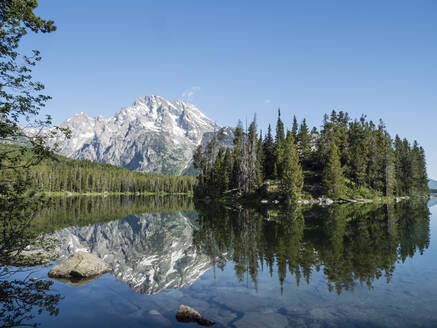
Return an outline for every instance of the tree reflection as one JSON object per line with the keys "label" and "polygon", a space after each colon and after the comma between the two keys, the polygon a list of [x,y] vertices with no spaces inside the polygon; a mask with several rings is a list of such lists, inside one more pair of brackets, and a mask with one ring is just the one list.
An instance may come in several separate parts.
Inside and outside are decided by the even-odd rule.
{"label": "tree reflection", "polygon": [[50,315],[58,316],[59,310],[57,306],[61,298],[60,294],[54,293],[51,289],[54,281],[44,280],[34,280],[27,277],[20,280],[7,279],[11,278],[11,274],[4,269],[0,269],[0,303],[0,319],[1,327],[38,327],[40,324],[34,321],[38,320],[36,316],[46,312]]}
{"label": "tree reflection", "polygon": [[[429,245],[429,212],[426,202],[415,202],[411,201],[393,205],[335,205],[323,208],[314,208],[303,211],[299,208],[289,209],[285,211],[269,211],[263,214],[253,209],[232,209],[209,205],[208,209],[198,206],[200,229],[194,233],[193,239],[197,247],[208,254],[212,260],[219,268],[223,268],[227,260],[231,259],[235,264],[236,275],[241,281],[249,275],[257,288],[258,270],[268,269],[271,275],[276,269],[281,286],[281,290],[287,274],[294,276],[298,285],[303,278],[309,284],[313,270],[323,270],[330,291],[335,291],[339,294],[345,290],[353,290],[357,283],[372,288],[374,280],[383,278],[389,283],[398,261],[404,262],[408,257],[413,257],[418,251],[421,255]],[[219,254],[228,254],[226,258]]]}

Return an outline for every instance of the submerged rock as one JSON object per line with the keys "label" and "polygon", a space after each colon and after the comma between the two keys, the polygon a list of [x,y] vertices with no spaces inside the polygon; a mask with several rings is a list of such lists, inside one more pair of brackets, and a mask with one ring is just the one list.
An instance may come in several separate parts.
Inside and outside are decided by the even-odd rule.
{"label": "submerged rock", "polygon": [[111,269],[108,265],[98,258],[86,252],[78,251],[61,263],[57,265],[48,272],[49,277],[57,278],[61,278],[86,279],[98,276],[111,271]]}
{"label": "submerged rock", "polygon": [[215,322],[209,320],[203,317],[200,313],[188,306],[184,305],[180,305],[177,313],[176,316],[177,321],[186,323],[195,322],[203,326],[211,326],[215,324]]}

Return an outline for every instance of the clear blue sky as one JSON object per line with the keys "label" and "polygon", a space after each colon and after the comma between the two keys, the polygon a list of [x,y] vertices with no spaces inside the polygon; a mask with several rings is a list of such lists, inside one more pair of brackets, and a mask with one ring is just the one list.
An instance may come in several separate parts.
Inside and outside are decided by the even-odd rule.
{"label": "clear blue sky", "polygon": [[156,94],[173,100],[181,99],[183,95],[219,124],[234,126],[238,119],[251,119],[256,112],[260,128],[265,129],[269,122],[274,124],[278,106],[286,123],[290,127],[293,113],[301,120],[306,117],[310,125],[320,126],[323,114],[334,109],[347,111],[357,118],[364,112],[371,119],[385,121],[391,133],[417,140],[426,149],[429,176],[437,179],[437,0],[298,1],[144,1],[78,0],[72,1],[40,0],[39,15],[55,20],[59,30],[52,34],[26,38],[26,47],[40,48],[43,58],[34,75],[46,84],[47,91],[53,98],[46,108],[58,123],[82,110],[92,116],[102,115],[108,117],[141,96]]}

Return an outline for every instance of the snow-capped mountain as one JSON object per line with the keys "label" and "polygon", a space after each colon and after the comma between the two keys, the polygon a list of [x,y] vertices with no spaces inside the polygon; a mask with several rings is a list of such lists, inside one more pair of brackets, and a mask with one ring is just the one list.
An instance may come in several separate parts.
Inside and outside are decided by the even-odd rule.
{"label": "snow-capped mountain", "polygon": [[[211,137],[212,133],[221,129],[218,125],[206,116],[195,106],[184,101],[170,101],[158,96],[147,96],[136,99],[132,106],[126,107],[108,119],[101,117],[92,118],[83,113],[78,114],[64,121],[60,126],[69,128],[72,132],[72,139],[58,138],[54,141],[60,145],[60,154],[77,159],[86,159],[119,165],[133,170],[169,174],[183,174],[189,171],[193,153],[196,147]],[[232,129],[227,128],[226,133],[231,140]]]}
{"label": "snow-capped mountain", "polygon": [[131,289],[139,293],[148,294],[154,294],[169,288],[177,289],[186,287],[192,284],[205,272],[214,265],[209,256],[200,252],[193,244],[192,235],[197,228],[195,212],[167,212],[169,213],[141,214],[127,217],[121,220],[81,227],[69,227],[55,232],[52,236],[61,241],[59,248],[61,255],[61,260],[79,250],[90,252],[105,261],[112,269],[112,274],[120,281],[127,283]]}

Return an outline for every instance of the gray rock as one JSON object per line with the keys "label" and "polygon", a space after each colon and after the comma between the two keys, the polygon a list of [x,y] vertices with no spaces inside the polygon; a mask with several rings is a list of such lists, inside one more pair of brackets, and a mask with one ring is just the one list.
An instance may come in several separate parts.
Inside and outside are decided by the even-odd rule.
{"label": "gray rock", "polygon": [[101,260],[93,255],[82,251],[78,251],[61,263],[57,265],[48,272],[49,277],[58,278],[74,278],[85,279],[95,277],[111,271],[111,268]]}
{"label": "gray rock", "polygon": [[180,305],[177,313],[176,316],[177,321],[187,323],[191,322],[195,322],[203,326],[211,326],[215,324],[214,322],[202,317],[202,315],[198,312],[190,307],[185,305]]}

